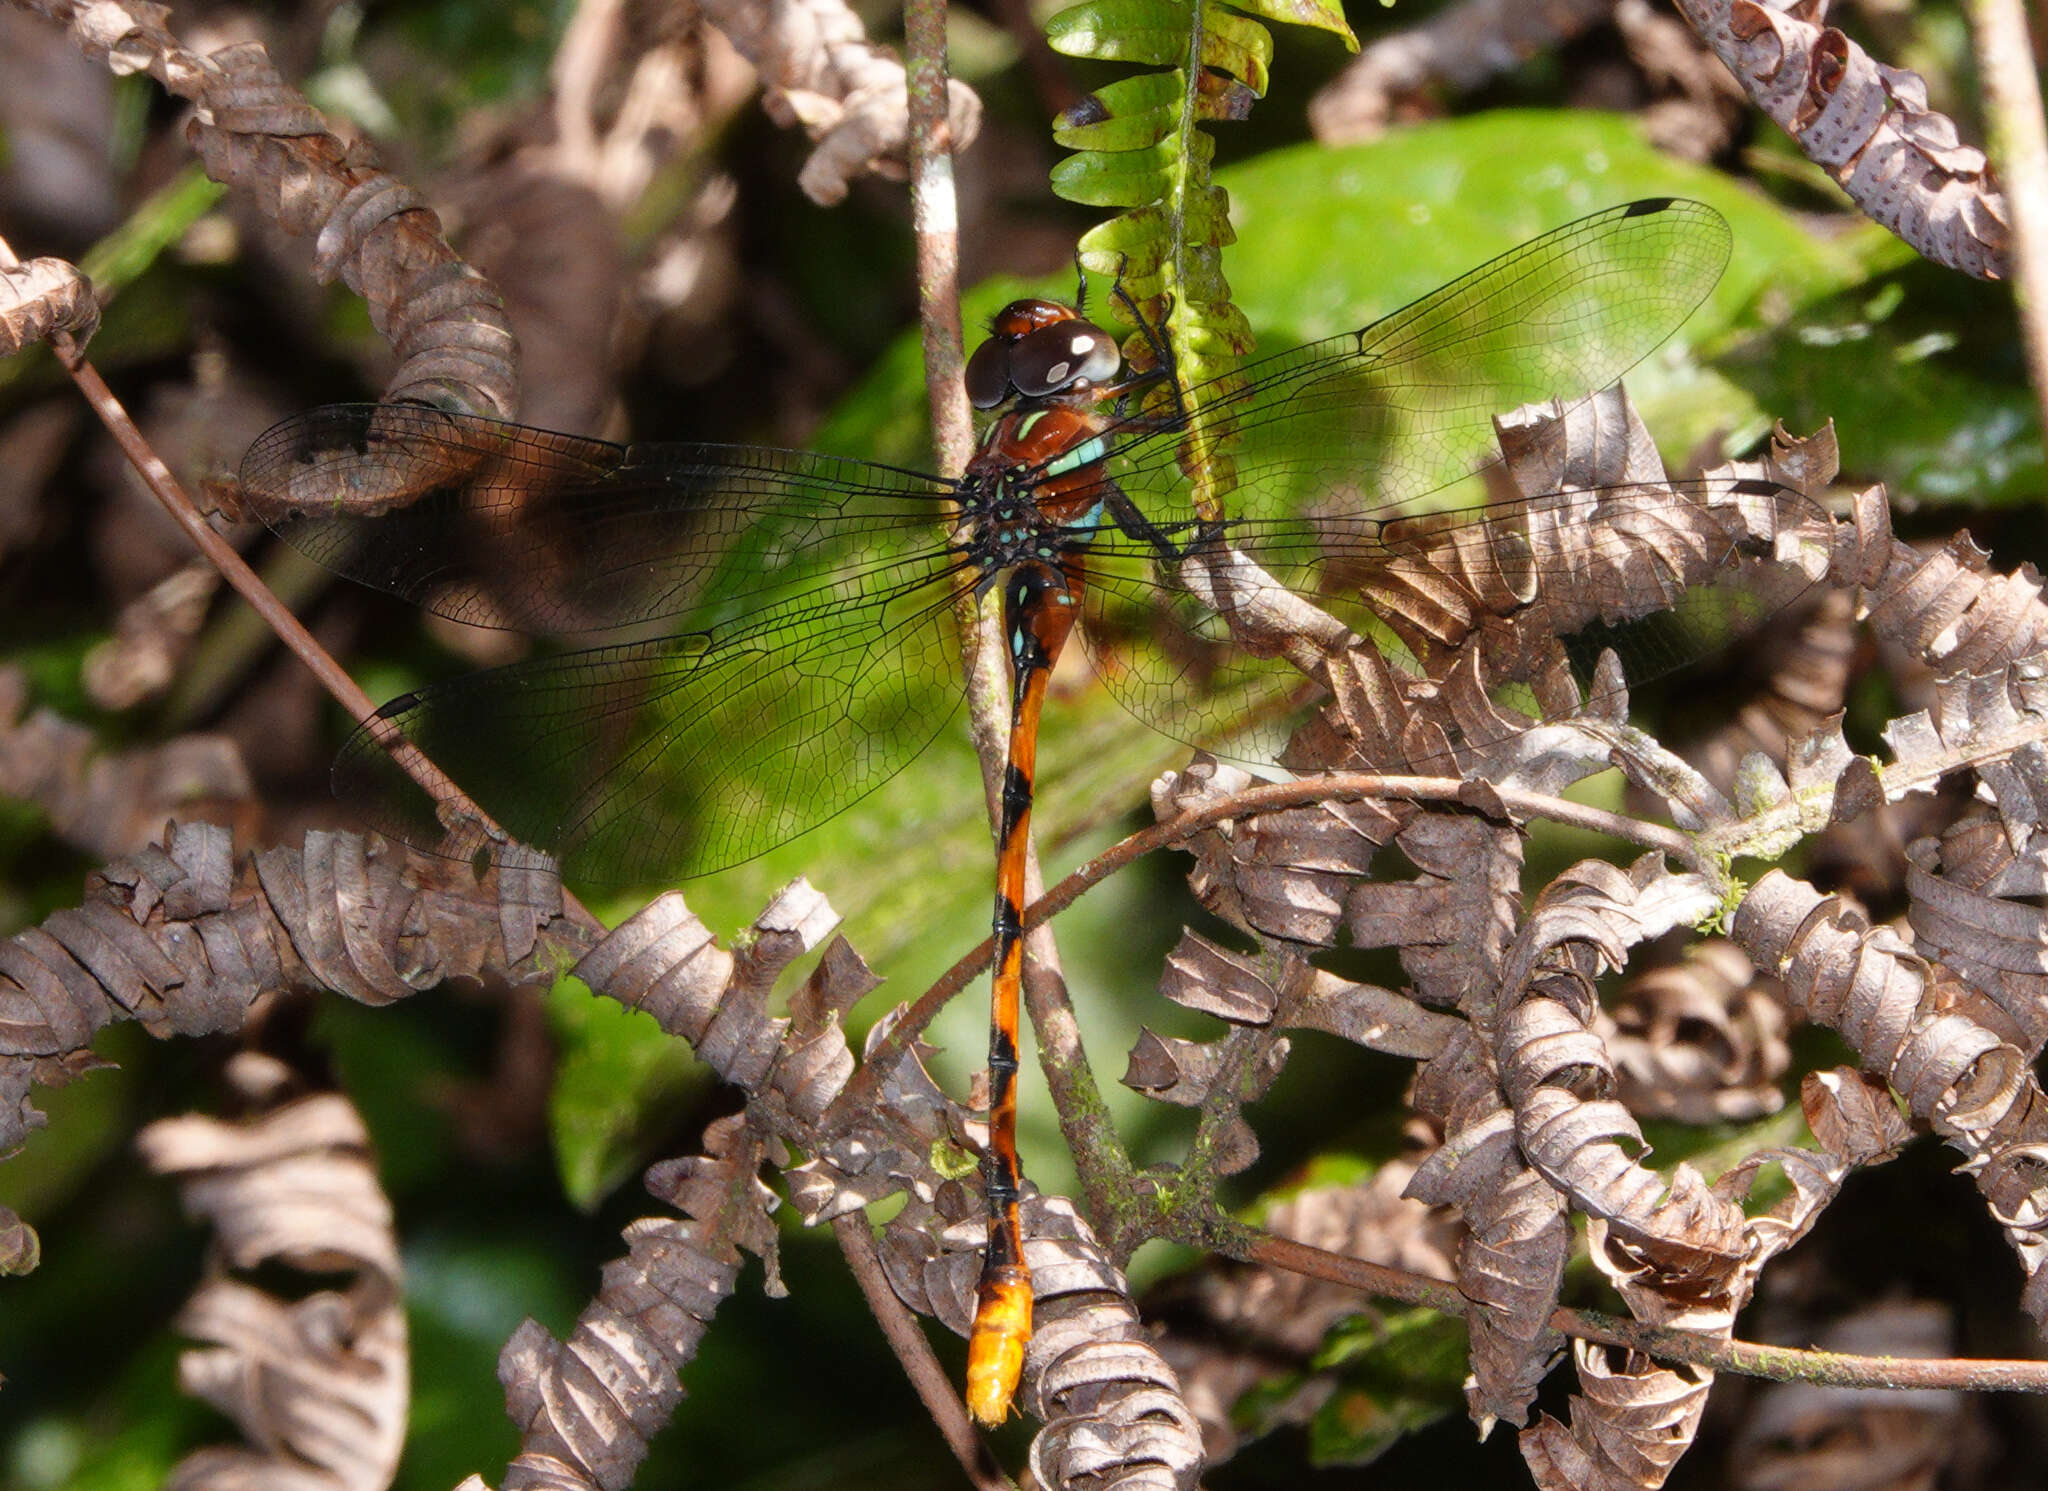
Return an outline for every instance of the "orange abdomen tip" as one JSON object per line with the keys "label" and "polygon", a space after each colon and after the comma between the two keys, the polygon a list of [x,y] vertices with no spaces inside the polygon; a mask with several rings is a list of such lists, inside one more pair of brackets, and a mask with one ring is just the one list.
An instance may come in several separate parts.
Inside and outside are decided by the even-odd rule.
{"label": "orange abdomen tip", "polygon": [[1021,1374],[1025,1351],[1032,1332],[1032,1297],[1029,1269],[1019,1265],[994,1269],[981,1281],[977,1311],[969,1340],[966,1393],[969,1410],[979,1424],[992,1428],[1006,1420]]}

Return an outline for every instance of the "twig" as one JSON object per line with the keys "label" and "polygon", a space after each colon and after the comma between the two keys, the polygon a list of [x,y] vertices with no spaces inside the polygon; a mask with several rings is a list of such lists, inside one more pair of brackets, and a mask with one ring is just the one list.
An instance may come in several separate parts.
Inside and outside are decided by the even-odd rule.
{"label": "twig", "polygon": [[[1028,931],[1066,909],[1085,892],[1141,857],[1165,848],[1227,819],[1324,802],[1382,798],[1419,801],[1449,801],[1483,809],[1489,800],[1524,817],[1541,818],[1610,835],[1667,853],[1690,867],[1711,873],[1711,868],[1689,837],[1677,830],[1553,796],[1519,789],[1485,786],[1483,799],[1463,778],[1337,773],[1285,783],[1271,783],[1249,788],[1129,836],[1086,863],[1028,904],[1022,920]],[[835,1102],[835,1113],[853,1114],[874,1097],[871,1088],[900,1061],[910,1045],[944,1006],[990,965],[993,939],[982,939],[910,1006]]]}
{"label": "twig", "polygon": [[2048,430],[2048,132],[2044,132],[2042,97],[2024,11],[2016,0],[1971,0],[1970,13],[1994,160],[2005,180],[2012,239],[2010,262],[2026,357],[2042,430]]}
{"label": "twig", "polygon": [[[1920,1388],[2048,1393],[2048,1363],[2027,1360],[1875,1357],[1765,1345],[1735,1340],[1717,1341],[1686,1332],[1595,1312],[1558,1307],[1548,1322],[1566,1335],[1674,1361],[1776,1381],[1804,1381],[1830,1386],[1907,1390]],[[1331,1252],[1274,1235],[1246,1231],[1235,1239],[1204,1234],[1199,1242],[1240,1259],[1359,1289],[1369,1294],[1419,1304],[1463,1317],[1472,1306],[1451,1283]]]}
{"label": "twig", "polygon": [[[954,478],[964,471],[973,449],[973,433],[962,381],[964,359],[958,276],[958,206],[949,121],[944,0],[911,0],[905,11],[906,66],[909,107],[912,216],[915,239],[921,335],[937,472]],[[994,609],[979,604],[971,586],[958,591],[954,608],[964,644],[970,730],[984,778],[985,805],[992,825],[999,821],[999,792],[1008,736],[1007,677]]]}
{"label": "twig", "polygon": [[[504,831],[394,725],[378,716],[377,706],[199,511],[67,331],[52,336],[52,347],[83,396],[154,496],[203,554],[354,720],[373,732],[397,762],[435,801],[470,817],[500,842],[508,838]],[[601,930],[601,923],[564,888],[564,909],[588,928]],[[0,267],[16,263],[10,247],[0,239]]]}
{"label": "twig", "polygon": [[832,1225],[843,1254],[876,1319],[913,1386],[970,1481],[982,1491],[1014,1491],[1013,1483],[1001,1473],[983,1440],[974,1429],[950,1375],[939,1362],[921,1328],[887,1282],[864,1211],[835,1217]]}

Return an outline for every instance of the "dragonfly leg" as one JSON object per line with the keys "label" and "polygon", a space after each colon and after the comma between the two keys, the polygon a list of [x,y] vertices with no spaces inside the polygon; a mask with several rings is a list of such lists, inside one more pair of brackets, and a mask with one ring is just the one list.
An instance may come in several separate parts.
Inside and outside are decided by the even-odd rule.
{"label": "dragonfly leg", "polygon": [[[1105,507],[1124,533],[1151,546],[1163,562],[1171,564],[1186,559],[1195,548],[1220,539],[1225,524],[1194,519],[1163,526],[1156,524],[1146,517],[1117,483],[1105,477],[1103,497]],[[1185,544],[1175,542],[1175,535],[1191,531],[1194,536]]]}

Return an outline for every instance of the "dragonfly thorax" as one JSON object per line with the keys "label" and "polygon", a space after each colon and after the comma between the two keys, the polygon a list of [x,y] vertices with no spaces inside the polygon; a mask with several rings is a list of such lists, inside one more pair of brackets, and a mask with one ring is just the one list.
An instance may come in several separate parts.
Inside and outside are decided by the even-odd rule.
{"label": "dragonfly thorax", "polygon": [[1020,480],[1011,468],[996,467],[980,470],[971,468],[959,491],[963,509],[956,540],[957,548],[979,573],[979,584],[985,588],[1001,573],[1030,562],[1053,564],[1086,548],[1101,522],[1101,502],[1089,502],[1081,513],[1069,516],[1051,511],[1038,498],[1032,483]]}

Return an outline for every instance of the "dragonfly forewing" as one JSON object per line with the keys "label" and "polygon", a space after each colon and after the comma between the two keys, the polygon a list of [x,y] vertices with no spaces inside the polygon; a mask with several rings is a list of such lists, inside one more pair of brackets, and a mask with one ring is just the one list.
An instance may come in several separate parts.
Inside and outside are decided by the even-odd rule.
{"label": "dragonfly forewing", "polygon": [[[416,407],[336,406],[299,415],[258,440],[242,467],[245,499],[282,537],[336,571],[458,620],[552,633],[630,633],[625,642],[535,659],[420,690],[383,711],[510,834],[558,853],[588,878],[616,882],[704,872],[743,860],[826,820],[891,776],[928,743],[958,701],[948,603],[968,578],[944,528],[951,482],[867,463],[772,448],[653,444],[628,447]],[[338,790],[374,825],[420,847],[468,857],[477,835],[409,781],[366,728],[347,745],[335,771]]]}
{"label": "dragonfly forewing", "polygon": [[815,583],[821,575],[861,576],[939,554],[939,527],[955,487],[942,479],[850,459],[764,447],[648,443],[628,446],[414,406],[336,405],[294,416],[260,437],[245,457],[240,478],[248,507],[289,543],[336,572],[462,623],[552,634],[605,633],[671,618],[677,631],[716,632],[773,605],[794,584]]}

